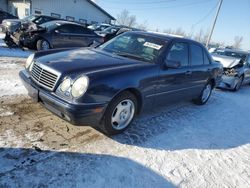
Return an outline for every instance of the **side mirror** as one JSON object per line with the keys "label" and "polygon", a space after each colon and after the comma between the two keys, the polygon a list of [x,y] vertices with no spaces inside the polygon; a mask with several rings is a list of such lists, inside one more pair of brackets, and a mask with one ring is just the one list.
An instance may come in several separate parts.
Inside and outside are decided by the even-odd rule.
{"label": "side mirror", "polygon": [[165,65],[167,68],[171,68],[176,69],[181,67],[181,63],[178,61],[167,60],[165,61]]}

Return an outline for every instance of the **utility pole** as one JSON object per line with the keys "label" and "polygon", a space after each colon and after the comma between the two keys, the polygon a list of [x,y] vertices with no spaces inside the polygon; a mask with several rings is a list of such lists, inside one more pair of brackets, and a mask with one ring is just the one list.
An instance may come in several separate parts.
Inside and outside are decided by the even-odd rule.
{"label": "utility pole", "polygon": [[211,29],[210,32],[206,45],[207,49],[210,42],[214,29],[218,16],[219,12],[220,11],[223,0],[220,0],[219,5],[217,10],[216,15],[214,19],[214,21]]}

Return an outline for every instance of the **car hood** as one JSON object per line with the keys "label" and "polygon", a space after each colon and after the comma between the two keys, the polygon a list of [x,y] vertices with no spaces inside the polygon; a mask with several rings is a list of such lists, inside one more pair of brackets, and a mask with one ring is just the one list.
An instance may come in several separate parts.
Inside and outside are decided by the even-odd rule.
{"label": "car hood", "polygon": [[14,24],[21,23],[21,20],[19,19],[5,19],[5,21],[4,19],[2,23],[5,24],[7,22],[11,22],[9,23]]}
{"label": "car hood", "polygon": [[241,59],[232,57],[224,56],[222,55],[212,54],[212,56],[215,61],[219,61],[223,66],[225,68],[232,68],[240,63]]}
{"label": "car hood", "polygon": [[54,53],[39,57],[35,61],[41,64],[43,64],[52,69],[62,74],[68,74],[83,73],[87,74],[95,72],[121,68],[123,67],[134,66],[141,64],[143,64],[143,62],[126,58],[125,58],[101,51],[99,50],[87,48],[80,48],[78,49],[70,50]]}

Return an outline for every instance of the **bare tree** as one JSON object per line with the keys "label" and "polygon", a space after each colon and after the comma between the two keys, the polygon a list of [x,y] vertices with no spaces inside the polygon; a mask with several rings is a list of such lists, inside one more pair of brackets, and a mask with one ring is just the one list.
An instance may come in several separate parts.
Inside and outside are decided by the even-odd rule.
{"label": "bare tree", "polygon": [[180,27],[175,30],[168,28],[170,29],[167,29],[163,30],[164,33],[176,35],[186,36],[186,34],[184,30]]}
{"label": "bare tree", "polygon": [[174,33],[174,34],[184,36],[186,36],[186,32],[180,27],[176,29]]}
{"label": "bare tree", "polygon": [[203,37],[204,33],[202,29],[199,29],[201,30],[197,33],[196,34],[194,37],[194,41],[195,40],[199,42],[201,42]]}
{"label": "bare tree", "polygon": [[243,39],[243,37],[241,36],[235,36],[234,41],[233,47],[237,49],[241,47]]}
{"label": "bare tree", "polygon": [[124,10],[119,14],[117,16],[117,23],[121,25],[124,25],[130,27],[135,27],[137,23],[136,22],[136,16],[134,15],[130,15],[128,10],[124,9],[126,10]]}
{"label": "bare tree", "polygon": [[148,26],[147,21],[144,21],[144,22],[136,25],[136,26],[138,29],[147,30]]}

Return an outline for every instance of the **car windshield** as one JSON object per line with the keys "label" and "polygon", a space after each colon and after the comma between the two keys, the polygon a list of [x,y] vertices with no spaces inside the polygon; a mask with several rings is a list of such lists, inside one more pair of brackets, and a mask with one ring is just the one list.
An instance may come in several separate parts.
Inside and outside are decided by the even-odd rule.
{"label": "car windshield", "polygon": [[129,58],[148,62],[153,63],[159,56],[167,42],[164,40],[156,37],[139,34],[131,32],[129,32],[114,38],[98,47],[98,49],[115,54],[121,56]]}
{"label": "car windshield", "polygon": [[214,53],[215,54],[227,56],[232,57],[239,58],[243,60],[245,60],[247,55],[246,53],[237,52],[233,51],[226,51],[218,50],[212,53]]}

